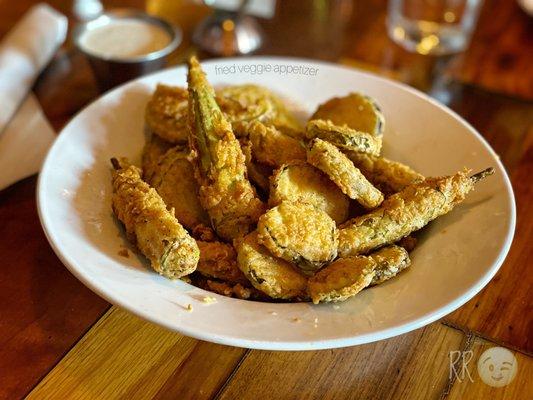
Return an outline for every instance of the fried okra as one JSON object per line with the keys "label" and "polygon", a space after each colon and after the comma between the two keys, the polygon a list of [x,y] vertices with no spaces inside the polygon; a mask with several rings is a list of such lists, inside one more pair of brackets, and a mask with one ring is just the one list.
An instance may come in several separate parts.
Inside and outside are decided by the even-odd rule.
{"label": "fried okra", "polygon": [[380,205],[383,200],[383,194],[370,183],[364,176],[342,152],[332,144],[320,139],[313,139],[308,146],[307,158],[308,162],[328,175],[331,180],[349,197],[357,201],[364,207],[368,209],[374,208]]}
{"label": "fried okra", "polygon": [[274,256],[263,246],[258,241],[258,234],[254,231],[242,239],[236,242],[237,256],[238,266],[255,288],[263,292],[274,299],[303,299],[307,298],[306,290],[307,282],[307,278],[288,262]]}
{"label": "fried okra", "polygon": [[248,284],[247,280],[237,265],[236,253],[233,247],[228,244],[220,242],[212,242],[196,241],[200,251],[200,257],[197,268],[197,272],[209,278],[214,278],[234,284]]}
{"label": "fried okra", "polygon": [[230,124],[224,116],[215,100],[213,89],[209,84],[197,60],[193,57],[189,62],[188,82],[189,86],[190,144],[197,153],[197,176],[200,187],[200,202],[209,215],[212,225],[220,237],[227,240],[231,240],[246,234],[252,230],[258,218],[264,212],[264,206],[247,178],[245,159],[239,143],[234,135]]}
{"label": "fried okra", "polygon": [[385,128],[385,118],[379,106],[375,100],[370,97],[360,93],[351,93],[343,97],[335,97],[320,105],[310,119],[316,119],[329,120],[336,125],[342,126],[345,125],[354,130],[368,133],[374,136],[382,136]]}
{"label": "fried okra", "polygon": [[381,137],[377,137],[365,132],[357,131],[349,127],[336,125],[328,120],[310,120],[306,127],[306,137],[309,139],[319,138],[329,142],[344,150],[354,151],[377,156],[380,154],[382,144]]}
{"label": "fried okra", "polygon": [[284,201],[261,216],[257,228],[259,242],[276,256],[295,264],[305,271],[314,271],[333,260],[337,256],[338,234],[335,223],[324,211],[320,210],[309,204],[288,202]]}
{"label": "fried okra", "polygon": [[369,257],[376,262],[375,274],[370,284],[371,286],[380,284],[394,277],[400,272],[410,266],[411,262],[407,250],[402,247],[395,245],[384,247],[377,251],[370,254]]}
{"label": "fried okra", "polygon": [[349,198],[321,171],[304,161],[300,161],[284,165],[275,171],[270,180],[270,191],[269,204],[272,208],[284,201],[308,203],[325,212],[338,224],[342,223],[348,218],[349,204]]}
{"label": "fried okra", "polygon": [[199,258],[199,250],[197,244],[172,214],[168,211],[164,202],[157,192],[141,179],[141,170],[124,160],[111,159],[114,168],[113,177],[113,184],[112,207],[115,214],[125,227],[127,235],[130,241],[135,244],[150,261],[152,268],[160,274],[171,279],[180,278],[193,272],[196,268]]}
{"label": "fried okra", "polygon": [[451,211],[458,203],[462,202],[467,194],[474,188],[474,184],[484,177],[493,173],[493,168],[488,169],[470,177],[464,172],[459,172],[454,175],[445,177],[429,178],[420,183],[413,184],[386,199],[380,207],[367,214],[351,219],[341,226],[339,234],[339,255],[343,257],[366,253],[381,246],[395,242],[415,231],[420,229],[434,219]]}
{"label": "fried okra", "polygon": [[366,287],[370,285],[375,275],[376,263],[372,258],[363,256],[356,256],[354,257],[340,258],[318,272],[308,280],[308,292],[314,304],[322,302],[336,302],[343,301],[357,294]]}
{"label": "fried okra", "polygon": [[210,222],[207,214],[200,204],[198,197],[198,186],[194,174],[194,170],[189,158],[189,151],[176,147],[167,151],[164,155],[160,157],[159,162],[148,182],[158,193],[162,198],[169,209],[173,209],[176,217],[184,226],[192,230],[199,225],[208,226]]}

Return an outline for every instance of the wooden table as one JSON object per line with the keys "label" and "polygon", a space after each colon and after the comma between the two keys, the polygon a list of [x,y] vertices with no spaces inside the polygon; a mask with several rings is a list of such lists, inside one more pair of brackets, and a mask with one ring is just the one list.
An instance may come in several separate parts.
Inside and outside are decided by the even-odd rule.
{"label": "wooden table", "polygon": [[[0,398],[73,399],[79,398],[266,399],[416,399],[533,399],[532,324],[532,248],[533,104],[533,43],[533,23],[512,0],[486,0],[470,49],[462,55],[446,59],[435,59],[406,53],[388,40],[385,30],[385,0],[279,1],[274,19],[261,22],[268,37],[261,53],[323,59],[367,69],[408,83],[442,99],[481,132],[499,154],[512,179],[518,210],[516,234],[510,253],[496,277],[470,302],[438,322],[404,335],[375,343],[344,349],[304,352],[277,352],[249,350],[210,344],[169,332],[108,304],[83,286],[64,268],[49,246],[39,224],[35,206],[35,176],[0,192],[0,254],[4,265],[0,279]],[[40,78],[34,90],[53,125],[59,130],[74,113],[99,94],[85,60],[67,44]],[[510,348],[518,361],[518,374],[512,383],[503,388],[493,388],[481,382],[474,365],[482,351],[495,345]],[[6,32],[35,1],[0,1],[0,36]],[[155,0],[149,3],[150,9],[191,25],[195,20],[177,11],[178,2]],[[473,355],[467,369],[471,377],[450,374],[450,354]],[[145,6],[143,1],[107,1],[106,6]],[[54,0],[49,3],[69,15],[71,1]],[[191,49],[187,42],[175,60]],[[457,372],[462,362],[456,361]]]}

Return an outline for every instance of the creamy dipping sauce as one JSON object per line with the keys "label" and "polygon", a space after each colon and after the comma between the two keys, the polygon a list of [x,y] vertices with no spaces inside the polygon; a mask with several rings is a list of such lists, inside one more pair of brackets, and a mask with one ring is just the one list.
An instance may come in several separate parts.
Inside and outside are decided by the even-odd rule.
{"label": "creamy dipping sauce", "polygon": [[157,25],[144,21],[131,18],[129,19],[122,19],[112,20],[107,24],[90,29],[84,32],[79,40],[79,44],[82,49],[88,53],[104,58],[116,58],[125,59],[139,57],[163,49],[170,43],[172,39],[169,33],[163,28]]}

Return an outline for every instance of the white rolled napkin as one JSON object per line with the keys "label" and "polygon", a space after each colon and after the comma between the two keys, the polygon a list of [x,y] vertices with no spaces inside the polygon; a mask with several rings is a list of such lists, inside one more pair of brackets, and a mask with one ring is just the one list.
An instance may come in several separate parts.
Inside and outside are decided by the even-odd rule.
{"label": "white rolled napkin", "polygon": [[68,22],[66,17],[45,4],[42,3],[32,7],[9,33],[5,36],[0,44],[0,190],[9,185],[38,171],[54,136],[53,131],[34,97],[28,95],[37,77],[51,59],[66,37]]}

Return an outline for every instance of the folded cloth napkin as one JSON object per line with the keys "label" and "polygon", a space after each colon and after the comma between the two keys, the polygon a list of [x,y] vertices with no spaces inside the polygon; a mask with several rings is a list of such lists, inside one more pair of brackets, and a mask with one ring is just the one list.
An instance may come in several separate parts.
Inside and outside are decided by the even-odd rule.
{"label": "folded cloth napkin", "polygon": [[35,98],[27,95],[38,75],[50,61],[57,49],[64,41],[66,37],[68,22],[66,17],[44,4],[38,4],[30,9],[11,31],[5,37],[0,44],[0,190],[19,180],[37,172],[54,137],[53,131],[43,114]]}

